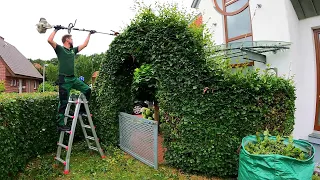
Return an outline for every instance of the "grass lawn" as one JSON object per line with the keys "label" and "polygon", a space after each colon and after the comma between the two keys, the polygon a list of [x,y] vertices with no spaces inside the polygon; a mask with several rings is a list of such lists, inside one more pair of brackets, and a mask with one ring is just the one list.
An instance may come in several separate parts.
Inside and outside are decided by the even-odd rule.
{"label": "grass lawn", "polygon": [[[144,164],[116,148],[108,148],[105,152],[107,157],[103,160],[97,152],[90,152],[84,142],[83,142],[73,144],[73,149],[71,155],[70,173],[67,175],[63,174],[64,166],[54,160],[55,152],[38,157],[29,162],[24,172],[19,175],[18,179],[56,179],[90,179],[126,180],[131,179],[140,180],[155,179],[153,180],[173,179],[171,180],[180,179],[192,179],[196,180],[205,179],[209,179],[207,178],[180,173],[179,171],[164,165],[160,165],[158,171]],[[214,180],[218,180],[220,178],[211,178]],[[65,158],[65,154],[62,155],[63,159]]]}

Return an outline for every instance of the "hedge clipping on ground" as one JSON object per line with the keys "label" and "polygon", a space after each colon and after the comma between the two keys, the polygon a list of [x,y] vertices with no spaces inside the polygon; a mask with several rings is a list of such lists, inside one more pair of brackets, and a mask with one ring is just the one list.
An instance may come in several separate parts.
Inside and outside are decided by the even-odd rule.
{"label": "hedge clipping on ground", "polygon": [[141,8],[139,13],[127,28],[112,42],[103,62],[93,93],[93,113],[96,120],[97,130],[102,143],[115,145],[119,144],[118,118],[119,112],[132,113],[131,87],[133,80],[134,69],[148,63],[154,70],[154,77],[157,81],[157,90],[156,97],[164,117],[161,128],[164,134],[166,150],[165,159],[167,163],[184,171],[212,176],[233,176],[237,175],[238,157],[237,150],[241,143],[241,139],[245,136],[268,128],[271,133],[289,134],[292,130],[294,119],[294,102],[295,98],[294,89],[290,81],[270,75],[261,75],[257,72],[244,72],[240,70],[234,73],[226,63],[222,63],[219,58],[214,58],[215,53],[208,33],[203,36],[204,28],[190,25],[192,17],[174,6],[160,6],[154,11],[149,8]]}
{"label": "hedge clipping on ground", "polygon": [[23,171],[28,161],[32,158],[44,153],[56,151],[56,143],[59,137],[56,128],[55,119],[57,111],[58,100],[58,96],[56,93],[34,94],[17,94],[1,94],[0,97],[0,154],[1,159],[0,168],[0,179],[13,179],[19,171]]}

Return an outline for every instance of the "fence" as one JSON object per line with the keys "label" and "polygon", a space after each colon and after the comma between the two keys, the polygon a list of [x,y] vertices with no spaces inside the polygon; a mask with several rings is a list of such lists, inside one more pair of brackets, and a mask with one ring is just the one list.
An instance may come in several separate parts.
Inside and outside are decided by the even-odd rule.
{"label": "fence", "polygon": [[119,115],[119,119],[120,141],[120,148],[124,151],[131,155],[142,162],[158,170],[158,121],[149,120],[125,113],[121,112]]}

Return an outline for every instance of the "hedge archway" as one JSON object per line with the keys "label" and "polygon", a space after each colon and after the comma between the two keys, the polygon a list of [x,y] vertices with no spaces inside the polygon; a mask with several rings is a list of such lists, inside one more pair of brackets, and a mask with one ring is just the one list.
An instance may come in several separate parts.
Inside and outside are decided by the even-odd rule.
{"label": "hedge archway", "polygon": [[211,176],[215,175],[222,176],[237,176],[238,157],[237,150],[244,136],[263,130],[267,127],[271,132],[288,134],[292,131],[294,119],[294,103],[295,99],[294,88],[288,80],[268,75],[261,76],[257,73],[231,73],[232,71],[220,65],[215,58],[209,58],[214,52],[209,48],[211,44],[207,36],[203,36],[203,28],[195,27],[188,25],[192,17],[174,7],[161,6],[157,11],[153,11],[149,8],[142,8],[130,25],[112,42],[103,62],[93,92],[91,108],[97,127],[97,132],[103,145],[118,145],[119,140],[118,121],[119,112],[131,113],[133,104],[131,89],[134,69],[144,64],[150,64],[154,71],[154,75],[157,80],[157,87],[156,98],[162,111],[163,130],[167,151],[164,157],[167,163],[188,172],[203,174]]}
{"label": "hedge archway", "polygon": [[197,29],[188,28],[188,19],[180,11],[169,8],[162,9],[157,17],[150,8],[144,8],[126,30],[112,42],[100,69],[99,76],[95,85],[94,98],[97,105],[96,118],[105,120],[99,131],[103,134],[105,141],[116,145],[118,141],[117,121],[119,112],[124,112],[131,113],[132,109],[131,90],[134,69],[144,64],[150,64],[155,72],[155,78],[158,80],[156,96],[162,109],[167,112],[171,112],[178,116],[184,114],[181,108],[185,103],[186,99],[190,100],[194,99],[194,94],[200,95],[208,75],[204,57],[203,42],[201,32]]}

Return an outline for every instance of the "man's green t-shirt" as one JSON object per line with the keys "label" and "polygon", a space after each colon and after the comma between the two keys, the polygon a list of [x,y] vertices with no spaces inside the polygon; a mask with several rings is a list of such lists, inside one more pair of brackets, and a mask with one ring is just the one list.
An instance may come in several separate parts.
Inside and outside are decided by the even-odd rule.
{"label": "man's green t-shirt", "polygon": [[59,63],[59,75],[63,75],[70,76],[74,75],[74,66],[75,56],[78,52],[78,47],[76,47],[68,49],[65,47],[57,44],[55,50]]}

